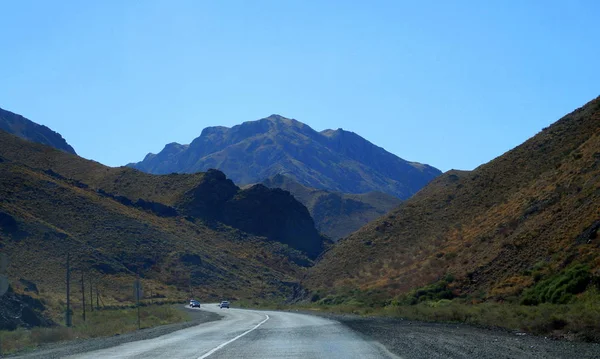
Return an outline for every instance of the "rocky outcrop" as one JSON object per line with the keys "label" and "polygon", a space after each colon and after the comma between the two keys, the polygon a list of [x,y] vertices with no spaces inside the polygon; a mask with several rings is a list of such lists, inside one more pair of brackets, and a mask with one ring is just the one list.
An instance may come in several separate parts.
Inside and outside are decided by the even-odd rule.
{"label": "rocky outcrop", "polygon": [[209,170],[205,174],[201,184],[185,194],[178,206],[181,212],[191,216],[218,221],[243,231],[286,244],[307,254],[310,258],[314,258],[320,254],[323,249],[323,240],[317,231],[313,221],[306,207],[296,200],[289,192],[278,189],[271,189],[261,185],[256,185],[244,190],[239,188],[221,172],[216,170]]}
{"label": "rocky outcrop", "polygon": [[30,296],[15,293],[10,286],[8,292],[0,297],[0,330],[14,330],[19,327],[30,328],[40,326],[52,326],[54,323],[42,315],[45,308],[41,301]]}
{"label": "rocky outcrop", "polygon": [[296,200],[289,192],[278,189],[271,189],[259,184],[248,189],[240,191],[236,196],[225,204],[223,216],[223,222],[248,232],[263,236],[281,242],[304,252],[311,258],[316,258],[323,249],[323,242],[316,229],[313,221],[306,207]]}

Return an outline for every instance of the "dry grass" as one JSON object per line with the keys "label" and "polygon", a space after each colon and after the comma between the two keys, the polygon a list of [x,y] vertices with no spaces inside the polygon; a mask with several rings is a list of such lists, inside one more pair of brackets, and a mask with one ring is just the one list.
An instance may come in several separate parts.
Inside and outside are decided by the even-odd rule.
{"label": "dry grass", "polygon": [[[227,226],[207,223],[199,219],[191,220],[182,216],[174,217],[160,217],[150,212],[138,209],[97,193],[93,185],[87,187],[74,180],[87,180],[101,183],[113,173],[124,173],[119,180],[120,185],[135,196],[136,191],[148,191],[163,195],[182,191],[202,179],[202,175],[192,176],[180,175],[154,176],[127,169],[114,169],[39,145],[27,142],[0,132],[0,154],[5,160],[0,163],[0,212],[14,218],[17,224],[16,229],[0,231],[3,252],[8,254],[11,260],[8,274],[15,291],[23,292],[18,280],[23,279],[36,283],[40,293],[30,295],[46,300],[50,316],[57,319],[64,308],[64,269],[66,253],[70,252],[74,274],[72,279],[73,292],[79,292],[78,280],[82,270],[99,284],[103,304],[116,305],[131,301],[132,285],[137,271],[142,277],[145,293],[176,301],[187,295],[191,275],[194,294],[205,299],[257,297],[266,297],[283,289],[277,284],[281,281],[294,281],[304,270],[288,259],[292,251],[284,245],[246,234]],[[72,173],[74,179],[63,178],[7,159],[27,162],[42,169],[59,167],[66,178]]]}
{"label": "dry grass", "polygon": [[590,265],[591,272],[600,271],[598,236],[593,234],[584,235],[600,217],[600,111],[600,98],[570,114],[518,147],[471,172],[451,171],[439,177],[391,213],[369,224],[334,246],[310,272],[303,284],[307,287],[335,293],[348,286],[365,290],[380,289],[395,295],[429,284],[450,273],[458,279],[454,289],[463,294],[485,293],[485,298],[500,301],[520,294],[535,282],[533,267],[542,260],[546,263],[548,273],[556,272],[574,260]]}
{"label": "dry grass", "polygon": [[[73,327],[69,328],[61,326],[50,328],[35,328],[31,330],[19,329],[15,331],[0,331],[3,353],[8,353],[36,347],[42,344],[66,341],[76,339],[84,339],[109,336],[126,333],[137,330],[137,309],[133,308],[95,311],[88,313],[84,323],[79,315],[74,317]],[[168,305],[154,305],[140,308],[141,328],[147,328],[162,325],[181,322],[188,320],[184,313]]]}

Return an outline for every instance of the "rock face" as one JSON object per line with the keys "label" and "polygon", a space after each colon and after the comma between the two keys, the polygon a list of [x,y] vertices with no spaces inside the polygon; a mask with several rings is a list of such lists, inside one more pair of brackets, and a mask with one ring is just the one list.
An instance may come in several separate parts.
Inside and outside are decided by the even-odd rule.
{"label": "rock face", "polygon": [[9,287],[9,291],[0,298],[0,330],[15,330],[17,327],[30,328],[38,326],[52,326],[54,323],[42,314],[45,308],[41,301],[32,297],[27,295],[17,294]]}
{"label": "rock face", "polygon": [[170,143],[159,154],[148,154],[144,160],[128,166],[153,174],[190,173],[205,171],[211,168],[219,169],[239,185],[257,183],[278,174],[284,174],[305,186],[347,193],[363,193],[378,191],[404,199],[409,197],[442,172],[430,166],[404,160],[371,143],[358,135],[341,129],[318,132],[303,123],[276,115],[256,121],[246,122],[232,128],[220,127],[210,127],[203,130],[201,135],[188,145]]}
{"label": "rock face", "polygon": [[30,141],[39,143],[50,146],[69,153],[76,154],[74,150],[59,133],[53,131],[47,127],[33,122],[22,116],[0,108],[0,130],[2,130]]}
{"label": "rock face", "polygon": [[271,189],[259,184],[246,189],[241,190],[221,172],[216,170],[208,170],[201,183],[183,196],[182,200],[178,206],[182,211],[190,215],[215,220],[239,229],[245,232],[265,237],[288,245],[305,253],[311,258],[318,256],[323,250],[323,240],[315,228],[314,223],[307,209],[288,192],[280,189]]}
{"label": "rock face", "polygon": [[312,188],[304,186],[286,176],[278,174],[262,182],[268,188],[280,188],[289,192],[309,210],[318,231],[335,241],[350,234],[369,222],[383,215],[401,203],[400,199],[391,195],[379,192],[371,192],[363,194],[347,194]]}

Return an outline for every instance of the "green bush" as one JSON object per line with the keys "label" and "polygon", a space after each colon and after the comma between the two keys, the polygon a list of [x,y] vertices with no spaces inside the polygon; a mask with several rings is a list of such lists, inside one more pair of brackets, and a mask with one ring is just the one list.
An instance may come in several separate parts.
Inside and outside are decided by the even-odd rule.
{"label": "green bush", "polygon": [[455,278],[451,275],[447,275],[444,279],[424,287],[412,291],[393,302],[399,305],[414,305],[423,302],[435,302],[443,300],[449,300],[455,298],[456,296],[449,287],[449,285]]}
{"label": "green bush", "polygon": [[541,303],[545,303],[564,304],[568,303],[573,299],[574,295],[584,292],[592,280],[592,276],[588,266],[577,263],[566,268],[562,271],[553,275],[546,279],[540,281],[533,287],[525,291],[523,295],[522,304],[527,305],[537,305]]}

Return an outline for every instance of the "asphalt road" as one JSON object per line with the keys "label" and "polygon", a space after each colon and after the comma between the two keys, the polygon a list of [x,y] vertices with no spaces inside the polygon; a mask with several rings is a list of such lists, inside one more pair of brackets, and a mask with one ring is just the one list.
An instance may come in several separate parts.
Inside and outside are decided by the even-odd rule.
{"label": "asphalt road", "polygon": [[216,304],[203,305],[202,310],[179,307],[188,312],[191,321],[145,329],[117,336],[74,341],[43,346],[33,351],[10,356],[31,359],[82,358],[190,358],[194,359],[215,358],[390,358],[417,359],[428,358],[527,359],[600,358],[600,344],[572,342],[528,335],[524,333],[472,327],[468,325],[418,322],[395,318],[372,317],[368,318],[351,315],[243,310],[239,309],[219,309]]}
{"label": "asphalt road", "polygon": [[219,309],[216,304],[204,304],[202,310],[216,312],[223,316],[221,320],[202,324],[175,332],[153,339],[125,343],[114,347],[73,355],[68,358],[152,358],[185,359],[252,358],[263,359],[278,358],[397,358],[376,342],[367,340],[335,320],[297,313],[233,309]]}

